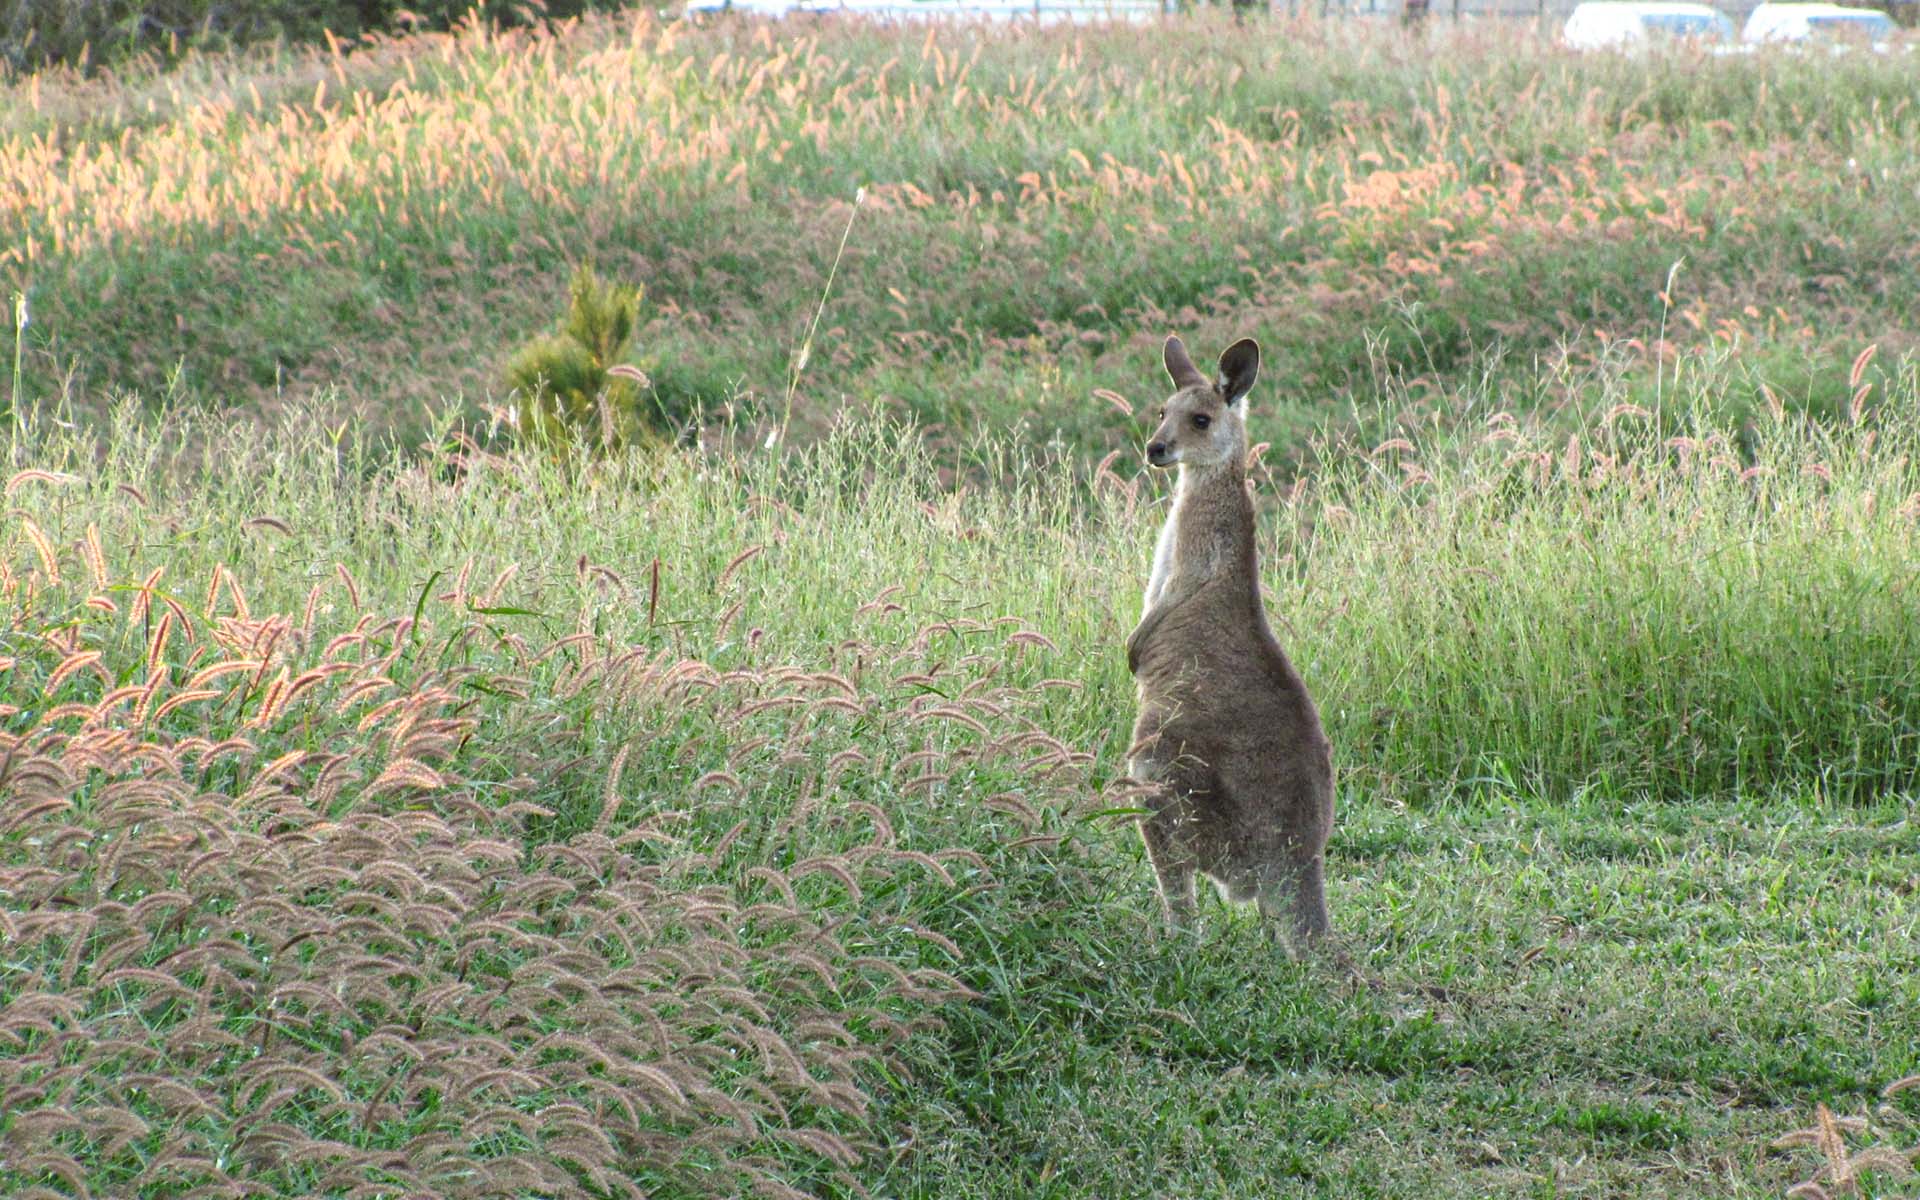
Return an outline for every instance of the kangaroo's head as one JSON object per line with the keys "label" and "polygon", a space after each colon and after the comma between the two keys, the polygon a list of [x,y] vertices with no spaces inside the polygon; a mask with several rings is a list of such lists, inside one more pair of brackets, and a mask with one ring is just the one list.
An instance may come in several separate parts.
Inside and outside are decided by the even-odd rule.
{"label": "kangaroo's head", "polygon": [[1165,468],[1181,465],[1203,468],[1244,461],[1247,450],[1244,398],[1257,379],[1260,355],[1257,344],[1250,338],[1237,341],[1220,356],[1216,377],[1210,381],[1197,369],[1179,337],[1169,336],[1163,349],[1163,363],[1177,390],[1164,404],[1159,425],[1145,449],[1150,466]]}

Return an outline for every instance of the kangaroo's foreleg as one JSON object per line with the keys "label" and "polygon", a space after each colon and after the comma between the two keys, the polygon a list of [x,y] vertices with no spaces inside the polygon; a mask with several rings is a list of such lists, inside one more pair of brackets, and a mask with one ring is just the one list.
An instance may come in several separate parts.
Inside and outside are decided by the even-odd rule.
{"label": "kangaroo's foreleg", "polygon": [[1164,620],[1190,594],[1191,589],[1180,591],[1170,584],[1158,592],[1157,597],[1145,612],[1127,640],[1126,647],[1129,672],[1136,673],[1140,654],[1148,639]]}
{"label": "kangaroo's foreleg", "polygon": [[1145,613],[1133,632],[1129,636],[1126,643],[1127,665],[1130,674],[1137,673],[1140,652],[1147,639],[1164,618],[1167,610],[1165,606],[1159,606]]}

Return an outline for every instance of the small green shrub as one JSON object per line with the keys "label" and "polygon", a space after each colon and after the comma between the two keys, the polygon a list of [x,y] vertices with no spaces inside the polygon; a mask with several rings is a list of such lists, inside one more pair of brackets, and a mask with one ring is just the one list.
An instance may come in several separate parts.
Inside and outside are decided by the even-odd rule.
{"label": "small green shrub", "polygon": [[505,381],[510,393],[509,419],[517,435],[530,442],[551,448],[584,447],[600,451],[661,438],[662,433],[644,373],[632,358],[633,336],[643,289],[605,280],[584,264],[572,276],[568,309],[559,332],[535,338],[516,353],[506,366]]}

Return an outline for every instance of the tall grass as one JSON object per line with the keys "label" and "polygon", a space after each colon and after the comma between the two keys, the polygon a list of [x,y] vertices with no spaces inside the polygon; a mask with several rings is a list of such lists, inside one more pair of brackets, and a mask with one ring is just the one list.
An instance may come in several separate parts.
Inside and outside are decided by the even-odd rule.
{"label": "tall grass", "polygon": [[[1920,1044],[1915,937],[1920,379],[1911,354],[1915,113],[1899,57],[1581,60],[1503,38],[1338,40],[1325,28],[899,32],[841,24],[666,29],[643,16],[534,35],[471,30],[342,53],[193,57],[179,76],[15,80],[0,118],[0,263],[30,303],[0,486],[0,1192],[28,1194],[851,1195],[1331,1194],[1756,1196],[1807,1178],[1763,1146],[1817,1103],[1839,1129],[1905,1148]],[[1215,910],[1200,944],[1160,938],[1119,775],[1133,698],[1122,656],[1167,484],[1131,466],[1166,324],[1206,341],[1256,333],[1272,367],[1253,400],[1267,593],[1282,639],[1323,706],[1343,788],[1330,866],[1336,925],[1390,987],[1346,997]],[[507,452],[470,416],[516,335],[545,322],[577,257],[649,288],[654,384],[714,410],[693,444],[570,463]],[[794,444],[758,449],[792,395]],[[229,403],[276,406],[276,422],[234,422]],[[1459,998],[1438,1014],[1408,977]]]}
{"label": "tall grass", "polygon": [[[1609,1008],[1577,1039],[1525,996],[1456,1030],[1284,974],[1225,926],[1212,952],[1140,942],[1151,901],[1115,783],[1132,699],[1120,648],[1160,512],[1159,484],[1022,442],[973,449],[1008,486],[981,488],[925,440],[874,415],[789,452],[636,452],[585,465],[491,452],[448,423],[419,455],[394,457],[316,420],[215,435],[215,417],[123,407],[95,434],[27,413],[9,470],[0,555],[0,908],[11,968],[0,983],[0,1181],[67,1192],[430,1190],[445,1195],[831,1193],[948,1170],[936,1129],[1022,1146],[1069,1134],[1034,1106],[1064,1053],[1250,1063],[1431,1083],[1471,1065],[1505,1078],[1544,1064],[1561,1082],[1497,1120],[1624,1155],[1697,1143],[1706,1127],[1613,1094],[1615,1074],[1765,1097],[1848,1096],[1913,1072],[1912,1037],[1852,1044],[1844,1015],[1776,1003],[1789,978],[1712,953],[1671,980],[1669,927],[1807,932],[1801,905],[1837,886],[1884,889],[1904,858],[1833,859],[1811,877],[1662,857],[1704,817],[1767,797],[1834,823],[1839,854],[1915,786],[1919,385],[1903,363],[1836,428],[1778,411],[1744,427],[1713,416],[1735,381],[1720,368],[1681,370],[1660,413],[1623,403],[1575,435],[1483,406],[1474,422],[1340,454],[1289,487],[1263,473],[1266,579],[1282,638],[1324,706],[1345,791],[1334,865],[1339,923],[1382,939],[1394,976],[1425,967],[1489,984],[1591,937]],[[1511,915],[1449,890],[1444,929],[1399,866],[1417,852],[1422,875],[1471,871],[1434,823],[1517,808],[1539,827],[1489,826],[1490,844],[1524,847]],[[1641,910],[1591,873],[1590,857],[1649,862],[1685,911]],[[1075,1151],[1058,1187],[1127,1187],[1133,1168]],[[1088,1118],[1178,1092],[1123,1069]],[[1819,918],[1882,937],[1911,919],[1898,901]],[[958,1189],[1045,1188],[1018,1155]],[[1702,972],[1753,1033],[1728,1029],[1693,988]],[[1896,977],[1857,984],[1855,1003],[1882,1006],[1911,988]],[[1628,995],[1661,996],[1660,1025],[1719,1041],[1656,1033]],[[1854,987],[1809,959],[1792,987]],[[1856,967],[1906,959],[1863,942]],[[1182,1178],[1228,1179],[1180,1156]]]}
{"label": "tall grass", "polygon": [[1880,408],[1839,430],[1776,410],[1745,429],[1716,422],[1710,407],[1722,381],[1683,373],[1668,400],[1689,415],[1677,420],[1623,401],[1592,426],[1555,441],[1529,434],[1497,412],[1454,453],[1398,437],[1317,479],[1295,510],[1309,532],[1274,546],[1297,566],[1275,595],[1349,742],[1360,770],[1380,770],[1383,790],[1483,788],[1681,800],[1693,795],[1811,790],[1841,801],[1912,789],[1920,747],[1909,654],[1920,598],[1913,594],[1920,482],[1913,469],[1912,366]]}
{"label": "tall grass", "polygon": [[[11,1195],[52,1188],[158,1195],[350,1193],[396,1189],[452,1196],[801,1194],[855,1186],[872,1094],[966,994],[950,937],[928,922],[989,888],[998,859],[1058,838],[1086,761],[1036,724],[1049,684],[993,679],[1044,640],[1015,624],[959,618],[917,632],[877,620],[870,639],[794,661],[766,654],[762,632],[742,626],[739,652],[693,658],[632,580],[573,545],[524,572],[489,554],[418,580],[383,570],[369,535],[414,501],[439,505],[478,484],[512,509],[559,479],[474,456],[454,484],[429,474],[383,480],[411,496],[381,516],[353,501],[374,479],[338,472],[328,479],[309,440],[262,488],[26,468],[9,478],[10,521],[0,575],[0,925],[10,968],[0,982],[0,1180]],[[600,479],[573,493],[568,511],[629,500],[645,468]],[[233,517],[233,540],[200,560],[185,549]],[[752,572],[741,552],[719,571],[718,591]],[[159,441],[134,436],[118,448],[152,463]],[[245,503],[210,526],[183,530],[222,503]]]}
{"label": "tall grass", "polygon": [[1298,392],[1286,432],[1299,435],[1375,393],[1382,371],[1446,391],[1504,346],[1514,364],[1649,354],[1666,267],[1684,255],[1689,281],[1660,346],[1670,356],[1732,350],[1789,395],[1866,343],[1911,347],[1904,306],[1920,275],[1913,253],[1915,111],[1900,56],[1574,57],[1517,32],[1448,36],[1437,50],[1394,31],[1276,23],[1251,36],[1205,18],[1155,28],[913,31],[844,24],[666,26],[642,16],[585,22],[549,36],[476,30],[380,46],[367,57],[320,53],[183,85],[155,111],[90,91],[86,108],[122,114],[95,123],[68,116],[73,85],[53,76],[10,85],[17,132],[0,145],[0,270],[30,290],[41,319],[27,365],[40,393],[68,379],[82,400],[132,385],[154,394],[176,372],[193,397],[274,405],[336,383],[369,418],[413,424],[419,404],[456,390],[484,400],[498,364],[498,330],[536,327],[556,304],[569,263],[585,257],[648,288],[661,313],[642,339],[663,352],[656,382],[684,408],[735,403],[777,417],[857,187],[867,186],[867,209],[839,264],[832,320],[813,337],[814,370],[795,398],[802,433],[824,431],[843,395],[876,396],[966,442],[978,427],[1026,419],[1090,448],[1117,431],[1090,389],[1127,389],[1152,366],[1140,330],[1174,323],[1207,337],[1253,332]]}
{"label": "tall grass", "polygon": [[56,64],[79,70],[109,69],[154,61],[169,62],[194,49],[250,45],[265,41],[318,42],[378,36],[405,28],[446,28],[474,18],[523,23],[574,15],[597,6],[580,0],[537,0],[535,4],[517,6],[490,1],[432,0],[407,7],[388,0],[230,0],[226,4],[201,0],[5,0],[0,3],[0,66],[13,70]]}
{"label": "tall grass", "polygon": [[[1916,494],[1914,366],[1894,363],[1885,394],[1867,385],[1852,422],[1828,426],[1781,408],[1718,413],[1739,385],[1725,362],[1684,368],[1670,383],[1667,413],[1622,400],[1575,433],[1497,410],[1489,394],[1457,402],[1472,419],[1366,447],[1323,446],[1321,466],[1291,482],[1268,471],[1265,564],[1283,639],[1321,696],[1349,777],[1407,798],[1493,784],[1678,800],[1701,792],[1814,787],[1840,801],[1912,784]],[[1069,740],[1107,744],[1131,693],[1116,647],[1137,610],[1137,578],[1161,515],[1159,477],[1124,477],[1044,446],[996,441],[974,450],[1007,485],[983,488],[920,437],[869,412],[791,461],[739,451],[633,454],[590,468],[489,454],[461,433],[424,459],[385,463],[367,442],[315,424],[231,436],[218,460],[197,459],[200,419],[181,412],[160,427],[125,407],[99,445],[33,423],[15,465],[74,477],[63,487],[22,486],[12,503],[56,545],[76,545],[91,525],[107,543],[139,548],[126,570],[199,578],[230,571],[260,611],[302,610],[315,579],[345,571],[366,606],[402,613],[458,571],[478,580],[511,568],[514,619],[553,634],[576,627],[713,661],[806,661],[828,654],[871,603],[907,622],[1019,620],[1048,641],[1022,654],[1014,679],[1071,678],[1079,687],[1046,702],[1050,722]],[[1269,419],[1256,396],[1255,430]]]}

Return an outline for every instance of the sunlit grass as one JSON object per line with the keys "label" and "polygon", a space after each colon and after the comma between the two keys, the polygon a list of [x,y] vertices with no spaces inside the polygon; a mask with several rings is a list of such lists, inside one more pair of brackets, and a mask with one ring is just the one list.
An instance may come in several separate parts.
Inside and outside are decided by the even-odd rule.
{"label": "sunlit grass", "polygon": [[[1514,30],[1443,34],[1432,48],[1392,30],[1275,23],[1250,38],[1206,18],[1159,28],[887,29],[844,23],[669,25],[644,15],[573,25],[550,37],[473,30],[340,52],[196,63],[190,79],[132,79],[121,94],[50,75],[8,85],[15,131],[0,142],[0,269],[29,290],[41,316],[25,365],[37,392],[101,405],[116,387],[265,406],[336,385],[365,420],[417,429],[420,404],[498,397],[503,346],[548,323],[577,260],[644,286],[657,307],[642,337],[673,410],[784,407],[787,378],[860,187],[868,198],[813,347],[816,369],[794,405],[804,433],[818,435],[846,396],[878,397],[967,441],[978,426],[1026,417],[1089,449],[1114,428],[1084,397],[1096,386],[1127,392],[1152,365],[1139,331],[1175,324],[1203,336],[1258,335],[1297,412],[1285,443],[1398,379],[1446,391],[1503,349],[1515,365],[1735,353],[1793,401],[1822,366],[1880,342],[1891,360],[1912,341],[1898,297],[1914,290],[1915,110],[1898,56],[1574,57]],[[1669,306],[1657,299],[1674,261],[1688,263]]]}
{"label": "sunlit grass", "polygon": [[[1331,1194],[1534,1195],[1544,1175],[1566,1194],[1762,1195],[1806,1175],[1806,1160],[1765,1148],[1817,1103],[1852,1114],[1916,1068],[1914,789],[1916,397],[1910,369],[1838,427],[1780,413],[1717,423],[1731,378],[1691,367],[1664,385],[1679,417],[1624,403],[1575,435],[1488,408],[1468,426],[1338,451],[1287,491],[1263,470],[1263,557],[1280,635],[1324,708],[1342,784],[1329,876],[1336,927],[1387,987],[1358,994],[1311,964],[1287,964],[1245,918],[1210,904],[1201,941],[1165,939],[1116,781],[1133,701],[1120,650],[1161,509],[1158,485],[1017,442],[976,446],[989,488],[912,433],[868,416],[798,450],[639,451],[587,463],[491,452],[444,423],[420,455],[381,455],[354,434],[305,420],[253,432],[126,406],[96,436],[30,413],[8,471],[10,518],[0,538],[0,730],[12,766],[0,898],[18,968],[0,998],[9,1085],[10,1186],[68,1178],[150,1194],[212,1177],[196,1155],[225,1144],[224,1174],[285,1195],[386,1178],[463,1196],[642,1184],[686,1196],[775,1182],[825,1194],[1134,1195],[1164,1184],[1214,1194],[1310,1184]],[[468,1054],[487,1089],[417,1068],[381,1029],[398,1022],[438,1056]],[[232,1036],[261,1054],[237,1064],[206,1048]],[[627,1047],[604,1072],[580,1066],[592,1045]],[[684,1008],[662,963],[703,981]],[[180,1083],[155,1104],[115,1088]]]}
{"label": "sunlit grass", "polygon": [[[1920,392],[1911,341],[1916,115],[1903,59],[1570,57],[1512,37],[1337,37],[1318,25],[1022,32],[661,24],[642,16],[535,37],[470,31],[372,49],[194,60],[178,75],[12,81],[0,130],[0,255],[30,302],[0,485],[0,1191],[263,1193],[916,1195],[1769,1196],[1866,1152],[1864,1194],[1900,1195],[1888,1155],[1913,1144],[1920,1003],[1913,801],[1920,756]],[[1198,941],[1164,937],[1118,778],[1134,700],[1122,655],[1165,495],[1133,462],[1168,326],[1206,347],[1251,332],[1270,354],[1253,406],[1265,584],[1277,631],[1322,705],[1341,781],[1328,884],[1335,925],[1381,991],[1281,960],[1248,918],[1209,902]],[[647,288],[647,374],[705,418],[681,445],[575,459],[517,449],[476,414],[513,347],[551,322],[576,259]],[[796,438],[767,448],[791,388]]]}

